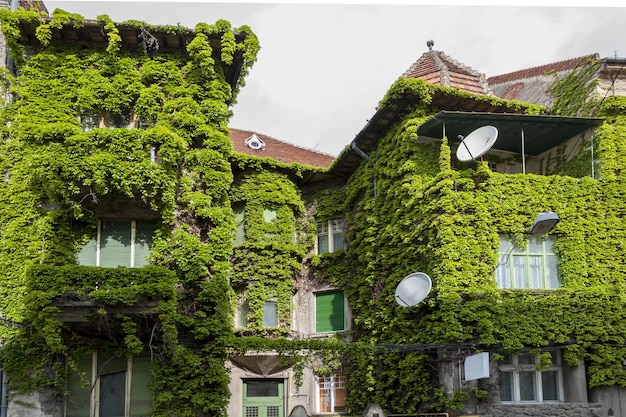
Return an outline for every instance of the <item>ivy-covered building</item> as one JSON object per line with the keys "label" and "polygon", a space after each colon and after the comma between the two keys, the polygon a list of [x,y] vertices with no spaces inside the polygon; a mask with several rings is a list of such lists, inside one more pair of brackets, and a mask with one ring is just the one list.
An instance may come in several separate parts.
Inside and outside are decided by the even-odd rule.
{"label": "ivy-covered building", "polygon": [[[550,107],[497,98],[489,88],[467,91],[406,76],[392,85],[371,119],[335,160],[252,131],[228,130],[230,109],[260,48],[249,27],[233,28],[223,20],[189,29],[178,26],[153,26],[140,22],[115,23],[103,14],[95,22],[57,9],[50,18],[34,10],[0,11],[0,21],[10,57],[3,79],[6,99],[1,109],[0,180],[0,362],[3,373],[1,415],[49,417],[170,416],[284,417],[288,415],[361,415],[369,404],[378,403],[385,414],[512,416],[624,416],[622,386],[626,386],[626,323],[624,310],[626,214],[624,166],[626,128],[624,96],[593,96],[597,73],[578,67],[549,84],[556,99]],[[498,138],[482,157],[458,160],[459,141],[486,124],[497,128]],[[423,301],[409,307],[398,302],[395,289],[414,272],[426,273],[433,285]],[[532,221],[542,211],[556,212],[561,220],[550,233],[528,234]],[[481,89],[485,78],[459,64],[455,75]]]}

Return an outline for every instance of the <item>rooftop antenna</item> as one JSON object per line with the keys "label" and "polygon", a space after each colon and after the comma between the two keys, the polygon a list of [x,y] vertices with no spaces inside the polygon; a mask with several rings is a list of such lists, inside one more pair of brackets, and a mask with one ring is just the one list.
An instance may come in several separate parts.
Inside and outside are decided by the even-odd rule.
{"label": "rooftop antenna", "polygon": [[432,40],[428,40],[427,43],[426,42],[428,49],[429,47],[429,52],[432,52],[432,48],[434,45],[434,41]]}
{"label": "rooftop antenna", "polygon": [[498,135],[498,130],[493,126],[488,125],[476,129],[464,138],[461,134],[458,136],[461,141],[456,153],[457,159],[462,162],[474,161],[486,153],[496,142]]}
{"label": "rooftop antenna", "polygon": [[395,292],[395,298],[398,304],[405,307],[412,307],[423,301],[429,293],[432,286],[432,282],[430,278],[427,274],[420,272],[412,273],[405,277],[398,285]]}

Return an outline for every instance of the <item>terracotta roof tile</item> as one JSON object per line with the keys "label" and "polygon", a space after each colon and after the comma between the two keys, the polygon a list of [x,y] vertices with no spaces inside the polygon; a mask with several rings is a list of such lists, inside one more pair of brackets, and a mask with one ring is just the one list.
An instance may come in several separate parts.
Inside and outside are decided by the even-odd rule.
{"label": "terracotta roof tile", "polygon": [[310,166],[328,168],[335,159],[332,155],[294,145],[254,131],[234,129],[230,128],[230,138],[233,144],[233,148],[236,152],[258,157],[264,158],[268,157],[284,163],[297,163]]}
{"label": "terracotta roof tile", "polygon": [[486,79],[485,75],[457,61],[440,51],[435,51],[429,50],[420,57],[402,76],[406,78],[419,78],[431,83],[453,88],[457,88],[475,94],[492,95],[492,92]]}
{"label": "terracotta roof tile", "polygon": [[590,59],[599,59],[599,55],[598,53],[556,62],[513,72],[490,77],[487,80],[490,85],[502,84],[502,83],[520,80],[542,75],[552,72],[568,71],[577,67],[585,63]]}

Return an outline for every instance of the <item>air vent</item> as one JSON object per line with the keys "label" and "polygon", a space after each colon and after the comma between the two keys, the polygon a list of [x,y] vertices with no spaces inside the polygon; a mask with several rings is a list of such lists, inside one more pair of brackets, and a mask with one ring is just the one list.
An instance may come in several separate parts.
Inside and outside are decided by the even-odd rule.
{"label": "air vent", "polygon": [[264,150],[266,145],[265,144],[256,134],[254,134],[245,140],[245,145],[250,148],[254,150]]}

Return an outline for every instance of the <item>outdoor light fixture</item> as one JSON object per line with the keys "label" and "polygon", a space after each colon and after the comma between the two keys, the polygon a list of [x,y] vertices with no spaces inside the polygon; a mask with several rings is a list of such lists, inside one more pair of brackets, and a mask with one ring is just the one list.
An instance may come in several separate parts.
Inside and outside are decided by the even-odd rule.
{"label": "outdoor light fixture", "polygon": [[553,229],[560,220],[560,217],[554,212],[544,211],[538,215],[531,226],[529,233],[532,235],[542,235],[548,232]]}

